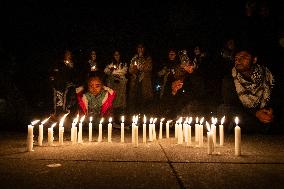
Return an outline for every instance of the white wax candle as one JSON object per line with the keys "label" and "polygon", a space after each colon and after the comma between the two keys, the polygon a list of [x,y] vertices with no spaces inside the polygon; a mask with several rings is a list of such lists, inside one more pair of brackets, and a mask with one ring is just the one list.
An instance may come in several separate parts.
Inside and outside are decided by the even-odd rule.
{"label": "white wax candle", "polygon": [[213,135],[213,134],[210,130],[208,133],[207,131],[207,138],[208,150],[208,154],[211,155],[214,151]]}
{"label": "white wax candle", "polygon": [[51,128],[48,128],[48,144],[49,146],[53,146],[53,139],[54,141],[53,132],[53,127],[49,127]]}
{"label": "white wax candle", "polygon": [[100,122],[99,127],[99,131],[98,138],[98,142],[102,142],[102,124]]}
{"label": "white wax candle", "polygon": [[183,125],[183,134],[185,143],[188,143],[188,126],[187,122],[184,122]]}
{"label": "white wax candle", "polygon": [[64,127],[60,126],[59,129],[59,145],[63,145],[64,137]]}
{"label": "white wax candle", "polygon": [[79,125],[78,138],[78,143],[83,143],[83,141],[82,134],[83,136],[82,124],[85,118],[85,115],[81,117]]}
{"label": "white wax candle", "polygon": [[135,147],[138,147],[138,126],[136,125],[134,126],[135,138]]}
{"label": "white wax candle", "polygon": [[157,139],[156,132],[156,124],[155,124],[157,120],[157,118],[154,118],[153,123],[152,132],[153,130],[153,140],[156,140]]}
{"label": "white wax candle", "polygon": [[99,131],[98,138],[98,142],[102,142],[102,123],[104,119],[102,118],[99,125]]}
{"label": "white wax candle", "polygon": [[169,125],[171,121],[167,121],[166,124],[166,138],[169,138]]}
{"label": "white wax candle", "polygon": [[187,128],[188,132],[188,137],[187,144],[188,146],[191,145],[191,139],[192,141],[191,136],[191,125],[188,125],[188,130]]}
{"label": "white wax candle", "polygon": [[219,132],[220,142],[220,146],[223,146],[224,144],[224,129],[223,124],[225,120],[225,116],[223,116],[223,118],[221,120],[221,124],[219,126]]}
{"label": "white wax candle", "polygon": [[112,118],[109,118],[108,129],[108,142],[112,142],[112,122],[111,124]]}
{"label": "white wax candle", "polygon": [[223,146],[224,144],[224,130],[223,125],[219,125],[219,132],[220,142],[220,146]]}
{"label": "white wax candle", "polygon": [[176,121],[175,126],[175,138],[178,138],[178,125],[179,125]]}
{"label": "white wax candle", "polygon": [[83,143],[82,134],[82,122],[80,122],[79,125],[78,138],[78,143]]}
{"label": "white wax candle", "polygon": [[121,124],[121,142],[124,143],[124,137],[125,139],[124,134],[124,126],[125,126],[123,122]]}
{"label": "white wax candle", "polygon": [[143,123],[143,143],[146,143],[146,123]]}
{"label": "white wax candle", "polygon": [[153,134],[152,129],[153,125],[152,127],[153,118],[150,119],[149,128],[148,127],[149,131],[149,141],[153,141]]}
{"label": "white wax candle", "polygon": [[124,116],[122,116],[121,120],[122,118],[121,129],[121,143],[124,143],[124,137],[125,139],[124,134],[124,125],[125,127],[124,122]]}
{"label": "white wax candle", "polygon": [[38,143],[39,146],[42,146],[43,138],[43,124],[40,124],[39,126],[39,130]]}
{"label": "white wax candle", "polygon": [[135,122],[132,122],[131,129],[132,127],[132,143],[134,143],[135,137],[135,132],[134,127],[135,129]]}
{"label": "white wax candle", "polygon": [[74,129],[73,134],[73,139],[72,144],[73,144],[77,143],[78,139],[77,130],[77,126],[76,126],[72,129]]}
{"label": "white wax candle", "polygon": [[235,120],[236,124],[235,129],[234,128],[235,136],[235,154],[236,156],[240,156],[241,154],[241,129],[238,125],[238,118],[237,116]]}
{"label": "white wax candle", "polygon": [[195,124],[195,142],[198,142],[199,140],[199,124]]}
{"label": "white wax candle", "polygon": [[92,142],[92,123],[90,121],[89,126],[89,142]]}
{"label": "white wax candle", "polygon": [[211,126],[212,136],[213,134],[213,141],[215,147],[216,144],[216,126],[217,125],[213,124]]}
{"label": "white wax candle", "polygon": [[159,133],[159,139],[162,139],[162,128],[163,124],[164,123],[160,122]]}
{"label": "white wax candle", "polygon": [[183,133],[181,121],[178,125],[178,144],[182,144],[183,142]]}
{"label": "white wax candle", "polygon": [[33,139],[34,135],[33,134],[33,130],[34,126],[32,125],[28,125],[28,129],[27,142],[27,151],[33,151]]}
{"label": "white wax candle", "polygon": [[199,147],[203,147],[203,126],[201,123],[199,126]]}

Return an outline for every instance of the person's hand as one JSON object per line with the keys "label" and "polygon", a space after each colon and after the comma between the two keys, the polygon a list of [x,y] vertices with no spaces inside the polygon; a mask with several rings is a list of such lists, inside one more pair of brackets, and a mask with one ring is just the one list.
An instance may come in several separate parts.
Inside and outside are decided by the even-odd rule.
{"label": "person's hand", "polygon": [[194,69],[194,66],[190,64],[184,64],[182,67],[184,70],[190,74],[193,73]]}
{"label": "person's hand", "polygon": [[269,123],[273,121],[273,110],[270,108],[266,109],[261,109],[257,111],[255,115],[256,115],[256,116],[259,120],[260,121],[263,123]]}
{"label": "person's hand", "polygon": [[181,80],[177,80],[173,82],[172,83],[172,94],[175,95],[177,94],[175,93],[179,92],[177,91],[181,89],[183,85],[183,81]]}

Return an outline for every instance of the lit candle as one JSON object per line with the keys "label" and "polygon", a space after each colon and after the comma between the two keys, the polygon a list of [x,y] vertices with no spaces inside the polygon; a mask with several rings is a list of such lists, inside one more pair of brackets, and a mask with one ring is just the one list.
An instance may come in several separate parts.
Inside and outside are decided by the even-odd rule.
{"label": "lit candle", "polygon": [[92,122],[93,118],[91,117],[90,116],[89,123],[89,142],[92,142]]}
{"label": "lit candle", "polygon": [[153,134],[152,129],[153,125],[152,127],[153,119],[154,118],[150,118],[149,127],[149,141],[153,141]]}
{"label": "lit candle", "polygon": [[146,117],[144,114],[143,123],[143,143],[146,143],[146,125],[147,119],[146,121]]}
{"label": "lit candle", "polygon": [[165,118],[162,118],[160,121],[159,135],[159,139],[162,139],[162,130],[163,122]]}
{"label": "lit candle", "polygon": [[43,126],[50,118],[49,116],[48,118],[41,122],[41,124],[39,125],[39,129],[38,144],[40,146],[42,146],[43,138]]}
{"label": "lit candle", "polygon": [[223,116],[223,118],[221,120],[221,124],[219,126],[219,132],[220,142],[220,146],[223,146],[224,144],[224,129],[223,124],[225,120],[225,116]]}
{"label": "lit candle", "polygon": [[200,118],[196,117],[195,128],[195,142],[198,142],[199,130],[198,132],[199,127],[199,123],[198,125],[199,121],[199,119]]}
{"label": "lit candle", "polygon": [[68,113],[64,115],[61,119],[59,123],[59,145],[63,145],[64,137],[63,138],[64,134],[64,126],[63,128],[64,121],[66,117],[69,113]]}
{"label": "lit candle", "polygon": [[157,118],[154,118],[153,123],[152,132],[153,130],[153,140],[156,140],[157,139],[156,134],[156,129],[155,124],[157,120]]}
{"label": "lit candle", "polygon": [[134,128],[134,134],[135,132],[134,139],[135,147],[138,147],[138,125],[135,125]]}
{"label": "lit candle", "polygon": [[98,138],[98,142],[102,142],[102,124],[104,120],[104,118],[101,118],[99,125],[99,131]]}
{"label": "lit candle", "polygon": [[235,132],[235,154],[236,156],[240,156],[241,154],[241,129],[238,125],[239,121],[238,117],[236,117],[235,120],[236,125],[234,130]]}
{"label": "lit candle", "polygon": [[124,143],[124,119],[125,119],[123,115],[121,118],[122,121],[121,126],[121,142]]}
{"label": "lit candle", "polygon": [[112,117],[109,118],[108,129],[108,142],[112,142],[112,122],[111,124],[112,120]]}
{"label": "lit candle", "polygon": [[191,132],[191,125],[190,125],[192,121],[192,117],[191,116],[188,120],[188,129],[187,127],[188,132],[187,137],[188,137],[187,141],[187,145],[190,146],[191,144],[191,139],[192,141],[191,137],[192,139]]}
{"label": "lit candle", "polygon": [[135,135],[134,131],[135,121],[136,117],[134,115],[132,118],[132,123],[131,127],[132,131],[132,143],[134,143],[134,135]]}
{"label": "lit candle", "polygon": [[75,144],[77,141],[77,129],[76,125],[78,121],[79,117],[79,114],[77,114],[77,117],[73,119],[71,130],[71,138],[72,144]]}
{"label": "lit candle", "polygon": [[32,122],[30,123],[32,124],[28,125],[28,129],[27,142],[27,151],[33,151],[33,141],[34,143],[33,139],[34,135],[33,136],[33,131],[34,125],[38,123],[40,120],[36,120]]}
{"label": "lit candle", "polygon": [[85,118],[85,115],[81,117],[79,125],[78,138],[78,143],[83,143],[82,132],[83,132],[82,129],[82,124]]}
{"label": "lit candle", "polygon": [[211,155],[213,155],[211,154],[215,151],[214,150],[213,135],[211,129],[210,130],[210,125],[206,120],[206,126],[208,131],[207,134],[207,138],[208,150],[208,154]]}
{"label": "lit candle", "polygon": [[213,142],[215,147],[216,143],[216,128],[217,118],[212,117],[211,120],[212,124],[211,125],[211,129],[213,137]]}
{"label": "lit candle", "polygon": [[53,142],[54,138],[53,133],[54,135],[53,128],[55,127],[57,123],[53,123],[51,127],[49,128],[48,129],[48,144],[49,146],[53,146],[54,145]]}
{"label": "lit candle", "polygon": [[169,138],[169,125],[172,121],[173,120],[168,120],[166,123],[166,138]]}
{"label": "lit candle", "polygon": [[203,147],[203,126],[204,118],[203,116],[200,120],[199,129],[198,128],[199,134],[199,147]]}
{"label": "lit candle", "polygon": [[188,123],[189,119],[187,116],[183,124],[183,134],[185,143],[188,143]]}
{"label": "lit candle", "polygon": [[183,142],[183,137],[182,122],[182,118],[181,116],[178,122],[178,144],[182,144]]}

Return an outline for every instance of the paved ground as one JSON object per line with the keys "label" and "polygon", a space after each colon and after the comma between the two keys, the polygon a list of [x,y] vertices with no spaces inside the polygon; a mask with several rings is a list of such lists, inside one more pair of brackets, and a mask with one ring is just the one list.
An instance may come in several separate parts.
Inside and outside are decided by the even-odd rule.
{"label": "paved ground", "polygon": [[[104,140],[101,144],[96,142],[97,132],[93,131],[95,141],[91,143],[87,142],[88,133],[84,132],[84,144],[71,145],[70,134],[66,130],[64,146],[46,147],[46,135],[43,147],[39,147],[35,141],[34,152],[26,152],[26,133],[14,132],[0,132],[0,188],[106,188],[211,188],[284,188],[284,136],[276,135],[258,135],[242,136],[242,156],[238,157],[234,156],[234,145],[233,136],[225,137],[225,147],[217,147],[215,155],[207,155],[206,140],[204,148],[190,147],[183,145],[177,145],[174,138],[158,140],[147,144],[139,143],[138,149],[131,144],[130,131],[126,131],[126,140],[124,144],[120,143],[120,131],[116,129],[113,132],[113,143],[107,143],[106,131],[104,131]],[[55,144],[57,144],[57,132],[55,132]]]}

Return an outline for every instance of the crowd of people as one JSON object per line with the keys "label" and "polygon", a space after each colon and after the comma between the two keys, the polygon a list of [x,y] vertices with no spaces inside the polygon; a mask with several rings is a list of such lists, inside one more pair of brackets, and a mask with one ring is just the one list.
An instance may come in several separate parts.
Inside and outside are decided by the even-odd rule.
{"label": "crowd of people", "polygon": [[67,50],[63,59],[53,66],[50,73],[50,83],[53,89],[53,100],[54,115],[60,115],[67,112],[74,114],[81,113],[98,119],[102,117],[113,116],[115,123],[119,123],[122,115],[146,114],[175,120],[180,116],[227,116],[228,120],[232,120],[229,124],[228,130],[233,128],[233,117],[238,116],[245,122],[243,130],[249,132],[269,132],[280,126],[279,122],[283,109],[276,106],[277,102],[275,96],[277,88],[274,76],[268,68],[258,62],[258,57],[251,48],[237,48],[234,44],[234,39],[229,39],[218,56],[218,65],[199,44],[193,50],[169,48],[164,62],[158,66],[154,66],[154,61],[143,43],[137,44],[135,53],[129,61],[123,62],[120,50],[113,50],[112,59],[108,64],[97,63],[96,52],[91,50],[89,61],[84,65],[76,66],[73,60],[71,51]]}

